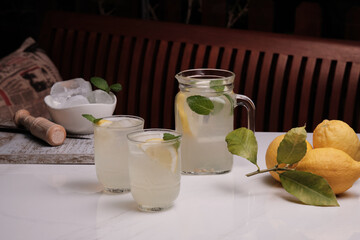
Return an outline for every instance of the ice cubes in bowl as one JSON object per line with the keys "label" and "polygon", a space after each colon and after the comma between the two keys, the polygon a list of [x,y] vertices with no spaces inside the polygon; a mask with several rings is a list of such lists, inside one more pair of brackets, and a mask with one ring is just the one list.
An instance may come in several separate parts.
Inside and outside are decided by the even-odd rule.
{"label": "ice cubes in bowl", "polygon": [[86,96],[89,92],[93,91],[92,90],[90,82],[83,80],[85,79],[79,78],[75,78],[77,79],[71,79],[69,80],[56,82],[51,88],[50,93],[53,99],[53,101],[59,104],[64,104],[67,100],[68,99],[74,96],[79,95]]}
{"label": "ice cubes in bowl", "polygon": [[82,82],[86,80],[73,79],[67,81],[59,82],[62,83],[53,86],[55,90],[51,89],[53,94],[46,96],[44,100],[49,111],[53,121],[61,125],[66,129],[68,133],[79,134],[89,134],[93,133],[93,126],[91,122],[83,117],[82,114],[90,114],[97,118],[111,116],[115,109],[117,101],[116,96],[112,93],[107,93],[101,90],[97,90],[93,91],[86,86],[89,84]]}
{"label": "ice cubes in bowl", "polygon": [[90,103],[98,103],[111,104],[113,102],[113,98],[106,92],[102,90],[98,89],[99,90],[92,91],[87,94],[87,98]]}

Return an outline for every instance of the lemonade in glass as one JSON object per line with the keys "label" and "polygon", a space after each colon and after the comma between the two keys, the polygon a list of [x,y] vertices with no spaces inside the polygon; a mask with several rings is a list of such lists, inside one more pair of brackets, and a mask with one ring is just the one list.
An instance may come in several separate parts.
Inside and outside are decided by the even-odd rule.
{"label": "lemonade in glass", "polygon": [[182,172],[186,174],[220,174],[229,172],[232,168],[233,162],[233,156],[229,153],[225,139],[226,135],[233,130],[234,124],[234,108],[237,106],[244,106],[248,111],[248,127],[255,132],[255,106],[251,99],[243,95],[233,93],[233,83],[235,74],[227,70],[215,69],[191,69],[180,72],[175,76],[179,83],[180,92],[176,95],[175,102],[175,117],[176,131],[182,132]]}
{"label": "lemonade in glass", "polygon": [[106,192],[118,193],[130,191],[130,187],[128,167],[128,156],[129,152],[127,144],[127,134],[133,131],[143,129],[144,124],[144,120],[140,117],[124,115],[117,115],[104,118],[94,124],[94,149],[96,172],[99,182],[103,185]]}
{"label": "lemonade in glass", "polygon": [[137,203],[140,210],[145,211],[159,211],[171,207],[178,196],[180,189],[180,175],[181,163],[180,148],[181,134],[171,130],[163,129],[148,129],[128,134],[129,158],[129,166],[131,193],[134,199]]}

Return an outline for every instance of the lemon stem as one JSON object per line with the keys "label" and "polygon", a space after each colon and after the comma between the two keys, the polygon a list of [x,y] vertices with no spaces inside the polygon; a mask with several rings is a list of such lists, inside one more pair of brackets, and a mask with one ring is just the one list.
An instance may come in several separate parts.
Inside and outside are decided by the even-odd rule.
{"label": "lemon stem", "polygon": [[295,169],[291,169],[286,167],[285,168],[273,167],[274,168],[265,169],[261,170],[259,169],[253,172],[246,174],[247,178],[248,177],[258,174],[272,171],[290,171]]}

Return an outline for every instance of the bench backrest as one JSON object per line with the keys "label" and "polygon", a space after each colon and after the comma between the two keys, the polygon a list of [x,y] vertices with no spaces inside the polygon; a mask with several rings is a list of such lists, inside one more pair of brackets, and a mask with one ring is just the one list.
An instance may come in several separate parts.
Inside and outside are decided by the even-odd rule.
{"label": "bench backrest", "polygon": [[[174,98],[178,90],[178,84],[173,75],[182,70],[192,68],[221,68],[233,71],[236,75],[234,92],[244,94],[252,98],[256,106],[256,131],[286,131],[293,127],[307,125],[307,130],[312,131],[316,125],[324,119],[343,119],[359,133],[360,129],[360,88],[359,84],[360,62],[360,44],[356,42],[335,41],[286,35],[240,30],[123,18],[58,12],[52,12],[46,16],[39,42],[57,66],[64,79],[79,77],[89,78],[93,76],[101,76],[111,83],[120,82],[125,89],[118,94],[117,114],[132,114],[142,116],[146,121],[146,127],[157,127],[174,128]],[[236,127],[245,126],[245,110],[236,110]]]}

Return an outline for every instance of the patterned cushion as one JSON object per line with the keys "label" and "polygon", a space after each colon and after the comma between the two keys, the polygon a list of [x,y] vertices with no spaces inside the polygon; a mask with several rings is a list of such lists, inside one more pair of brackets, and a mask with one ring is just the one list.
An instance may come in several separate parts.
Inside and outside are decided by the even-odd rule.
{"label": "patterned cushion", "polygon": [[61,81],[62,79],[57,69],[53,63],[43,51],[37,47],[37,43],[31,38],[27,38],[19,49],[4,58],[0,59],[0,122],[5,122],[12,119],[13,116],[16,111],[23,108],[28,110],[33,116],[42,116],[48,118],[50,117],[43,100],[45,96],[49,94],[51,86],[57,81]]}

